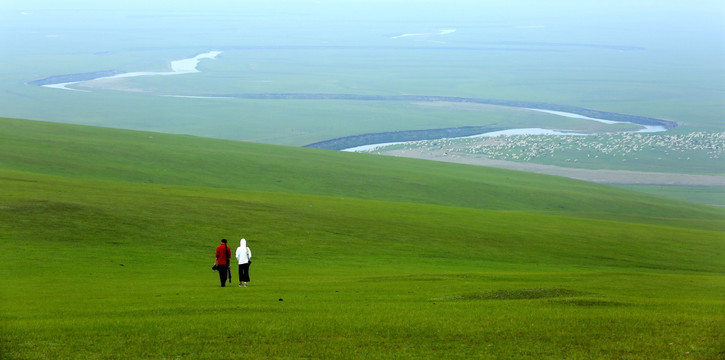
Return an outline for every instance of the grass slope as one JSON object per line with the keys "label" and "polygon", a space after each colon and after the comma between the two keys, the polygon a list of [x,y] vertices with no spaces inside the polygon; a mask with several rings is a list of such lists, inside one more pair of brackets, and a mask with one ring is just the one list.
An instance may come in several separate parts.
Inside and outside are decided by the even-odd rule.
{"label": "grass slope", "polygon": [[[717,358],[725,355],[723,315],[723,232],[717,211],[695,206],[675,212],[678,203],[561,179],[435,163],[152,134],[9,120],[3,121],[0,184],[0,356],[4,359],[83,358],[237,358],[392,358]],[[240,235],[248,238],[254,255],[250,288],[220,288],[211,267],[213,250],[221,236],[231,239],[232,248]],[[509,196],[514,205],[472,206],[464,199],[486,191],[465,189],[474,185],[491,190],[511,189],[488,197],[503,205]],[[420,189],[372,182],[362,191],[349,173],[371,175],[374,179],[420,181]],[[550,209],[540,200],[523,200],[537,195],[541,186],[562,197],[568,187],[575,199],[559,198],[565,209]],[[599,191],[609,194],[585,218],[577,215],[578,197]],[[621,216],[605,205],[620,201]],[[650,217],[638,206],[653,209]]]}
{"label": "grass slope", "polygon": [[699,228],[725,229],[724,211],[709,207],[664,199],[570,179],[489,168],[356,154],[171,135],[9,119],[0,119],[0,169],[27,171],[78,178],[99,179],[306,194],[434,204],[497,210],[531,211],[620,220],[689,226],[697,218]]}

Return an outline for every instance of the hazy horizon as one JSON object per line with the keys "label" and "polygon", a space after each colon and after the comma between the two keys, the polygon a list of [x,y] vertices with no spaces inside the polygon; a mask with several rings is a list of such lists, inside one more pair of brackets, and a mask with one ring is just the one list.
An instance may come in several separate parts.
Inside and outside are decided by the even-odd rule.
{"label": "hazy horizon", "polygon": [[[0,87],[6,94],[0,101],[4,116],[190,134],[286,144],[306,144],[330,137],[389,130],[390,120],[372,124],[377,119],[401,117],[374,106],[329,107],[316,104],[236,102],[214,106],[201,102],[161,99],[158,95],[208,96],[218,94],[308,92],[370,94],[412,94],[473,97],[545,102],[660,118],[697,128],[723,129],[721,118],[725,107],[725,4],[715,1],[595,1],[511,2],[489,1],[274,1],[270,2],[176,1],[173,6],[146,1],[62,1],[12,1],[0,5],[0,46],[4,53]],[[64,94],[30,85],[33,81],[56,76],[107,71],[124,72],[167,71],[170,62],[210,51],[223,52],[216,60],[204,60],[200,74],[176,77],[133,79],[109,88],[96,88],[97,93]],[[474,125],[475,119],[448,121],[442,114],[411,114],[411,122],[399,126],[438,127]],[[336,127],[344,114],[355,113],[373,126],[310,135],[324,127],[303,122],[327,119],[328,130]],[[257,134],[260,124],[274,122],[289,119],[282,127],[288,134]],[[418,115],[430,117],[425,121],[417,120]],[[310,134],[298,140],[299,133]]]}

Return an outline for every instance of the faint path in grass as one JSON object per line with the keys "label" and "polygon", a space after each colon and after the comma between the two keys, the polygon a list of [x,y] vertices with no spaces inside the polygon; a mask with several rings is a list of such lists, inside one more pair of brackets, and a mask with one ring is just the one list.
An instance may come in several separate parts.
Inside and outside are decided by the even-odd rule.
{"label": "faint path in grass", "polygon": [[566,177],[603,184],[632,185],[659,185],[682,186],[725,186],[725,176],[650,172],[645,172],[622,170],[604,170],[582,169],[530,163],[488,159],[484,157],[463,156],[446,154],[445,150],[429,149],[407,149],[405,150],[379,150],[375,153],[386,155],[448,162],[492,167]]}

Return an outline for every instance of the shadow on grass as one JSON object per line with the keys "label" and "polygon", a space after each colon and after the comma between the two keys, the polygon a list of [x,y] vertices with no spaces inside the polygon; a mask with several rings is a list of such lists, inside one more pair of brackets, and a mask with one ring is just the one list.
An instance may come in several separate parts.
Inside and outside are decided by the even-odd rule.
{"label": "shadow on grass", "polygon": [[435,299],[436,300],[450,300],[507,300],[538,299],[567,297],[582,296],[591,294],[579,291],[557,288],[546,289],[542,288],[529,289],[497,290],[493,291],[472,293],[446,297]]}
{"label": "shadow on grass", "polygon": [[598,294],[559,288],[532,288],[528,289],[510,289],[481,292],[450,296],[433,299],[435,301],[459,301],[482,300],[523,300],[552,299],[547,302],[552,304],[591,307],[589,306],[628,306],[629,304],[603,299],[583,298],[581,297],[598,297]]}

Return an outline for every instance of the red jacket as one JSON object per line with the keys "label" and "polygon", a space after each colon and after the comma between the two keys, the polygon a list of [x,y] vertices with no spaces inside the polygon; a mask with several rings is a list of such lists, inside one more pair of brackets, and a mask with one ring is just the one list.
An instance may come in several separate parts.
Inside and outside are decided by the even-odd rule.
{"label": "red jacket", "polygon": [[219,265],[228,265],[229,263],[228,259],[229,260],[231,256],[231,252],[228,246],[227,245],[222,243],[222,244],[217,247],[216,250],[216,264]]}

